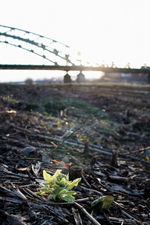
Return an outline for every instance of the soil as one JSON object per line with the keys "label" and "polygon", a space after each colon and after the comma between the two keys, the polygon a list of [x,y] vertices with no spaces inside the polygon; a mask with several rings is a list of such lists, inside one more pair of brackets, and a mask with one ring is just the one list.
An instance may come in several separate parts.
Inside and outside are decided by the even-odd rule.
{"label": "soil", "polygon": [[[150,85],[95,84],[91,84],[56,84],[28,85],[0,84],[0,178],[1,182],[0,189],[0,224],[92,224],[150,224]],[[46,170],[49,174],[53,175],[57,169],[61,169],[64,174],[71,173],[75,167],[75,174],[69,179],[73,180],[81,175],[82,179],[78,186],[73,188],[76,193],[75,198],[75,202],[71,204],[66,202],[47,200],[47,195],[40,196],[35,194],[37,190],[40,186],[36,179],[43,179],[43,170]],[[97,199],[106,196],[111,196],[114,200],[109,207],[102,207],[103,203],[99,202],[96,206],[91,207],[92,202]],[[109,205],[108,199],[106,204]]]}

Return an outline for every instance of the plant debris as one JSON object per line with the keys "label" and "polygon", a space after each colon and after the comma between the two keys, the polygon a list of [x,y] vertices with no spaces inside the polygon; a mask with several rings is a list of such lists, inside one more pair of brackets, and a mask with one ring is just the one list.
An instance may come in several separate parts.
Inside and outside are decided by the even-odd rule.
{"label": "plant debris", "polygon": [[[150,224],[150,105],[150,90],[148,85],[95,85],[34,85],[30,86],[24,85],[0,84],[0,224],[5,225],[10,224],[15,225],[24,224],[28,225],[35,224],[43,225],[68,224],[73,224],[77,225],[86,224],[111,224],[134,225],[139,224],[146,225]],[[69,180],[73,180],[81,177],[81,182],[71,190],[76,193],[75,201],[71,203],[61,200],[58,201],[48,200],[45,195],[36,195],[37,189],[41,188],[37,180],[43,179],[43,170],[53,176],[58,169],[65,175],[69,174]]]}

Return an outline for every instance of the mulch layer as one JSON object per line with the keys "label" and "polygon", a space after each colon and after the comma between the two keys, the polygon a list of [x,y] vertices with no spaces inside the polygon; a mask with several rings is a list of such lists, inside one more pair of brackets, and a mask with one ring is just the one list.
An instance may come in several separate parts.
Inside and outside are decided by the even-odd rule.
{"label": "mulch layer", "polygon": [[[115,224],[128,225],[137,224],[146,225],[150,224],[150,87],[147,85],[134,86],[130,85],[93,85],[36,85],[28,86],[24,85],[0,84],[0,224],[5,225],[9,224],[16,225],[20,225],[25,224],[30,225],[34,224],[38,225],[69,224],[81,225],[88,224]],[[52,176],[58,168],[65,174],[69,173],[70,181],[79,177],[83,178],[77,187],[72,188],[76,192],[74,204],[63,201],[57,201],[47,200],[47,195],[37,195],[36,193],[40,185],[35,179],[43,179],[43,169]],[[108,208],[102,208],[101,202],[92,207],[91,205],[93,201],[104,196],[111,196],[115,199]]]}

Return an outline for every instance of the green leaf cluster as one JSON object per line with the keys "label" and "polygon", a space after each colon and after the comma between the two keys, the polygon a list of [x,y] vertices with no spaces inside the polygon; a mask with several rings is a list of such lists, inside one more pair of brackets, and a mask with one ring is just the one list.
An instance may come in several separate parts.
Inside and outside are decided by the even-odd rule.
{"label": "green leaf cluster", "polygon": [[74,197],[72,196],[76,194],[76,192],[68,190],[72,189],[75,185],[76,187],[81,180],[81,178],[78,178],[73,181],[69,181],[69,174],[67,175],[62,174],[61,171],[62,170],[57,170],[53,176],[49,175],[45,170],[43,170],[43,174],[44,180],[36,179],[36,181],[44,185],[40,188],[40,192],[37,192],[37,194],[48,194],[48,200],[63,200],[68,202],[69,203],[73,203],[74,201]]}

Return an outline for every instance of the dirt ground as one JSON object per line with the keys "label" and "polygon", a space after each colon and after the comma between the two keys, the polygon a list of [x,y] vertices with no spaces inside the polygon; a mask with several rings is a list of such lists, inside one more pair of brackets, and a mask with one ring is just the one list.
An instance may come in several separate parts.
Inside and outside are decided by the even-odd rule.
{"label": "dirt ground", "polygon": [[[4,84],[0,84],[0,177],[1,181],[0,190],[0,224],[105,224],[150,224],[150,85],[99,84],[48,84],[25,86],[27,85]],[[43,169],[53,174],[59,168],[63,166],[57,163],[61,161],[66,163],[68,167],[62,170],[69,172],[72,166],[77,166],[81,169],[80,173],[82,180],[80,184],[73,189],[77,192],[74,204],[47,201],[46,196],[42,197],[34,194],[39,186],[35,179],[41,177]],[[90,204],[101,196],[113,196],[114,200],[109,209],[100,209],[99,204],[92,209]]]}

